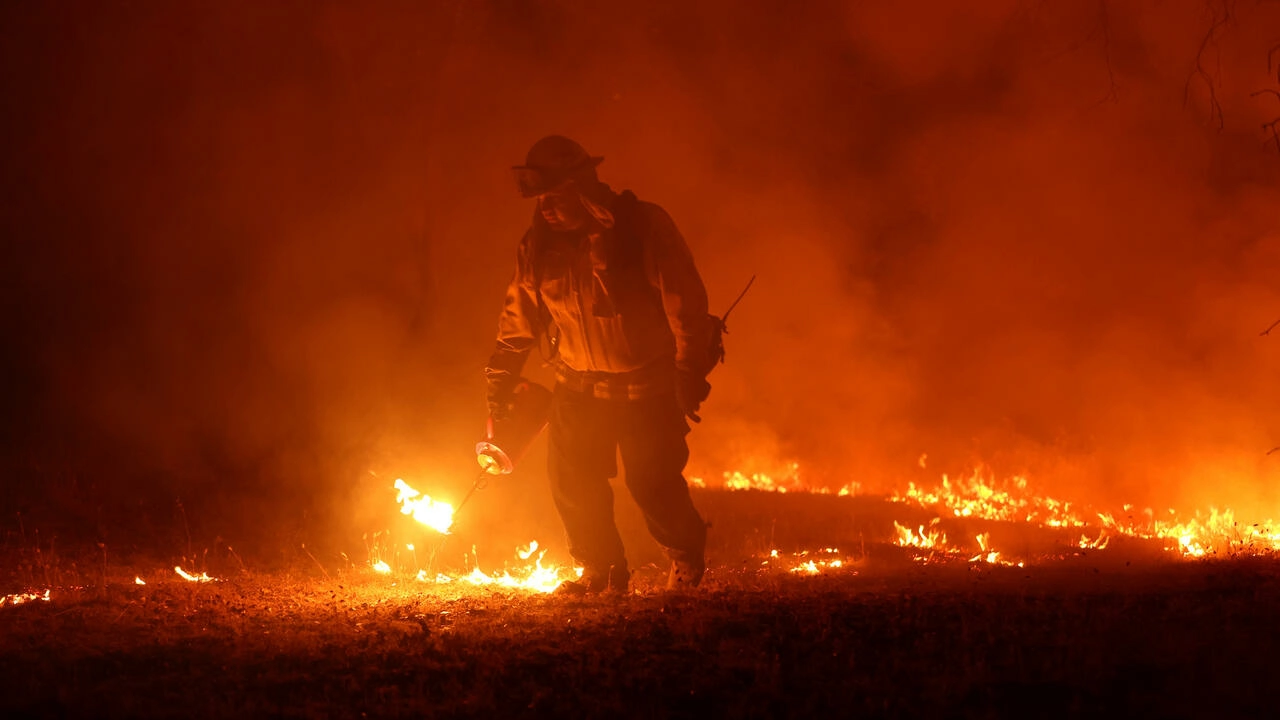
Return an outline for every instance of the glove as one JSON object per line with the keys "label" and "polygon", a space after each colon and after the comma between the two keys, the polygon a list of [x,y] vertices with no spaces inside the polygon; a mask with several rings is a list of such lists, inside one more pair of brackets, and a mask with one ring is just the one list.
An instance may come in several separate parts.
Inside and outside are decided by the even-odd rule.
{"label": "glove", "polygon": [[677,402],[684,415],[696,423],[702,420],[697,413],[702,402],[708,397],[711,387],[704,376],[688,371],[678,371],[676,381],[676,394]]}
{"label": "glove", "polygon": [[512,383],[491,382],[488,391],[488,397],[487,401],[490,417],[496,422],[508,420],[511,414],[514,402],[514,389],[508,386]]}

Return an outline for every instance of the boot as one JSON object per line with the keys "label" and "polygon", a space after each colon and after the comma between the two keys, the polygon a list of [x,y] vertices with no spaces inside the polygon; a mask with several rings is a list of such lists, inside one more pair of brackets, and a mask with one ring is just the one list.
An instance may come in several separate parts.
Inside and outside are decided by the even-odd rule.
{"label": "boot", "polygon": [[556,594],[580,596],[590,594],[626,594],[628,590],[630,573],[625,565],[615,565],[608,568],[585,568],[582,577],[575,581],[566,581],[556,588]]}
{"label": "boot", "polygon": [[685,590],[697,587],[705,572],[705,561],[698,562],[681,560],[673,560],[669,574],[667,585],[667,590]]}

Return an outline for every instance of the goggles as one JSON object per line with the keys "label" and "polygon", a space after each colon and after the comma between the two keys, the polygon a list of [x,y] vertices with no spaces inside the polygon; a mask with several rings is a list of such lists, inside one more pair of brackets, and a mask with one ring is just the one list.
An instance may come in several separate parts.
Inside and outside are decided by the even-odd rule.
{"label": "goggles", "polygon": [[523,198],[532,198],[563,186],[574,179],[582,179],[588,176],[594,179],[594,168],[603,161],[603,157],[587,157],[569,167],[547,169],[531,166],[517,166],[512,168],[513,177],[518,190]]}
{"label": "goggles", "polygon": [[560,183],[551,181],[556,180],[537,168],[525,167],[514,167],[512,171],[517,188],[523,198],[532,198],[549,190]]}

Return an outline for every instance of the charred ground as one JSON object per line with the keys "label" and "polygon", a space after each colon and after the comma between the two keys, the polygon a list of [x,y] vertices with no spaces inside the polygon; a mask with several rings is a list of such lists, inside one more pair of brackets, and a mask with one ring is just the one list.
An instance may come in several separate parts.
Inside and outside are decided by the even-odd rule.
{"label": "charred ground", "polygon": [[[422,584],[406,571],[379,577],[360,564],[311,563],[306,557],[265,570],[222,551],[203,555],[219,582],[189,583],[170,571],[184,551],[135,547],[133,557],[117,560],[102,547],[66,546],[56,558],[10,530],[5,551],[5,592],[55,581],[50,600],[0,608],[0,674],[7,688],[0,709],[11,715],[166,717],[405,715],[432,716],[800,717],[826,713],[884,716],[1189,716],[1267,711],[1273,700],[1268,681],[1278,667],[1269,650],[1280,637],[1271,615],[1280,597],[1280,563],[1259,557],[1186,562],[1138,542],[1089,553],[1068,550],[1025,568],[970,564],[962,559],[922,563],[885,541],[879,528],[893,511],[879,500],[704,491],[699,504],[732,507],[741,524],[722,527],[708,579],[695,594],[665,593],[659,567],[640,567],[630,595],[579,599],[451,584]],[[766,526],[783,545],[803,546],[790,521],[801,504],[813,537],[863,539],[842,567],[803,577],[755,550]],[[1025,546],[1053,544],[1044,532]]]}

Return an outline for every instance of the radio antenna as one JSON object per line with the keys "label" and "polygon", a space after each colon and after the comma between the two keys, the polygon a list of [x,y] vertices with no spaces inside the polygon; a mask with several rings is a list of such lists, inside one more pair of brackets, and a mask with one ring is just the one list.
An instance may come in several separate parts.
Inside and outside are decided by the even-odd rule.
{"label": "radio antenna", "polygon": [[740,294],[725,312],[721,318],[721,322],[722,326],[726,322],[729,315],[732,311],[743,298],[751,287],[757,276],[753,274]]}

